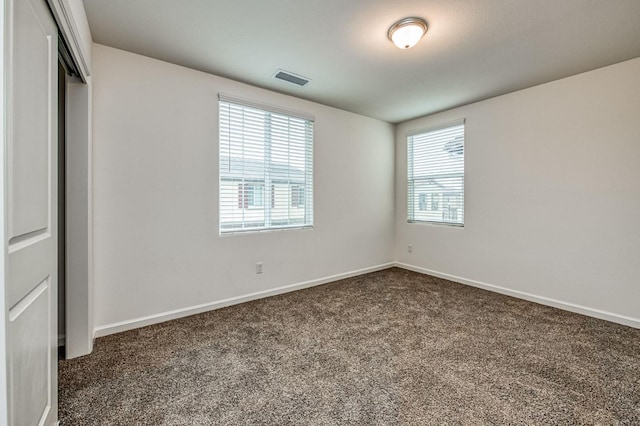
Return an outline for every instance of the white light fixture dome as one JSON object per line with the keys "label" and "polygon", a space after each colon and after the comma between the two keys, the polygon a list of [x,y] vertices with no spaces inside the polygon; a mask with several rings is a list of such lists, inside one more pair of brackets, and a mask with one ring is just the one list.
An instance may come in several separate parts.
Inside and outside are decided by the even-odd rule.
{"label": "white light fixture dome", "polygon": [[396,22],[388,29],[388,37],[399,49],[408,49],[416,45],[424,35],[427,32],[428,26],[426,21],[420,18],[414,17],[409,17]]}

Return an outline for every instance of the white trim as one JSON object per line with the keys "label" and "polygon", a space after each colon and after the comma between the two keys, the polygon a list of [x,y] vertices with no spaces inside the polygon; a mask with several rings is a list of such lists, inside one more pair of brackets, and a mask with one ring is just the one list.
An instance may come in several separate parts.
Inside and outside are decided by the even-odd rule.
{"label": "white trim", "polygon": [[81,43],[81,36],[79,32],[69,4],[67,0],[47,0],[50,5],[58,27],[71,50],[71,54],[79,66],[83,81],[91,75],[86,56]]}
{"label": "white trim", "polygon": [[248,294],[185,308],[178,309],[161,313],[138,318],[101,326],[96,328],[94,333],[95,337],[100,337],[146,326],[226,307],[242,303],[324,284],[348,278],[382,270],[387,269],[394,266],[394,262],[388,262],[383,264],[317,279]]}
{"label": "white trim", "polygon": [[91,77],[86,85],[76,78],[68,78],[66,84],[66,120],[67,124],[66,145],[66,200],[67,206],[66,229],[66,249],[65,334],[66,358],[69,359],[89,354],[92,350],[91,338],[93,315],[93,282],[92,265],[93,261],[92,228],[92,151],[91,128]]}
{"label": "white trim", "polygon": [[[0,69],[0,119],[0,241],[6,244],[5,233],[6,221],[5,214],[6,205],[5,196],[5,152],[8,139],[6,125],[8,112],[5,108],[8,103],[6,99],[6,85],[7,81],[6,68],[8,61],[8,51],[6,43],[9,29],[9,22],[5,22],[5,12],[9,5],[7,1],[0,0],[0,60],[1,64]],[[8,344],[6,331],[8,324],[8,309],[5,297],[7,292],[5,279],[6,275],[5,265],[6,259],[6,252],[0,258],[0,425],[5,425],[9,423],[8,406],[8,365],[7,352]]]}
{"label": "white trim", "polygon": [[640,329],[640,319],[630,317],[578,305],[503,287],[423,268],[400,262],[389,262],[383,264],[303,282],[207,303],[114,323],[94,328],[94,339],[105,336],[172,320],[251,301],[290,292],[320,285],[340,280],[386,269],[396,267],[440,278],[533,302],[592,317]]}
{"label": "white trim", "polygon": [[587,307],[575,304],[528,293],[461,277],[419,267],[399,262],[394,262],[394,266],[404,269],[444,279],[498,293],[556,308],[624,325],[635,328],[640,329],[640,319]]}

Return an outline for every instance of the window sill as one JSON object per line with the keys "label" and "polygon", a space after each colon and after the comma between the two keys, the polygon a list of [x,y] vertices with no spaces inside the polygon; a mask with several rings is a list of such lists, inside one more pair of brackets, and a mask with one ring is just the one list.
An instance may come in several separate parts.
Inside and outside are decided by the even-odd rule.
{"label": "window sill", "polygon": [[242,229],[226,231],[219,231],[219,236],[222,237],[237,235],[258,234],[270,233],[283,231],[300,230],[313,230],[315,226],[311,225],[303,225],[299,226],[274,227],[261,229]]}
{"label": "window sill", "polygon": [[429,221],[411,220],[407,220],[407,223],[412,224],[419,224],[437,226],[444,226],[456,228],[464,228],[464,224],[457,223],[441,222]]}

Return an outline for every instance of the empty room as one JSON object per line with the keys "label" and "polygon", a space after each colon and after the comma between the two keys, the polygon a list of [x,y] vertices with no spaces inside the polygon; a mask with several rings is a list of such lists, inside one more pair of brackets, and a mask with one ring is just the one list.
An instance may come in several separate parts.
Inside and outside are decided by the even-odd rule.
{"label": "empty room", "polygon": [[640,425],[640,4],[638,0],[396,0],[238,0],[2,0],[2,158],[3,242],[0,345],[0,425],[557,425]]}

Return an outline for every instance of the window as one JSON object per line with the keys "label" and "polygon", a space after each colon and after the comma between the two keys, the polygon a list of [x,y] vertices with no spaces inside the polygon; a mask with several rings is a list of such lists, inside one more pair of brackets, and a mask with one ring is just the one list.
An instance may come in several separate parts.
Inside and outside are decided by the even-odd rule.
{"label": "window", "polygon": [[297,208],[302,207],[304,207],[305,202],[304,199],[304,187],[297,185],[293,185],[291,188],[291,207]]}
{"label": "window", "polygon": [[419,209],[420,211],[424,211],[427,210],[427,195],[426,193],[423,193],[419,194]]}
{"label": "window", "polygon": [[238,208],[245,208],[263,207],[264,197],[264,185],[260,183],[255,184],[238,184]]}
{"label": "window", "polygon": [[438,194],[431,193],[431,210],[436,211],[439,209],[439,198]]}
{"label": "window", "polygon": [[407,138],[408,168],[408,222],[430,222],[464,226],[464,120],[449,125],[414,134],[410,134]]}
{"label": "window", "polygon": [[220,233],[227,233],[273,229],[313,227],[313,190],[312,175],[313,117],[298,113],[293,113],[220,94],[219,99],[220,150],[219,155],[220,179],[219,184],[220,220],[219,225]]}

